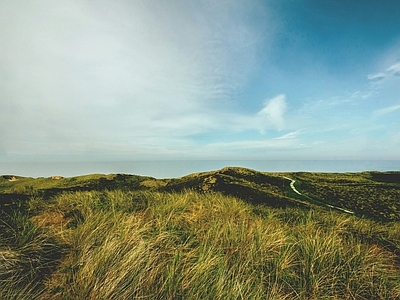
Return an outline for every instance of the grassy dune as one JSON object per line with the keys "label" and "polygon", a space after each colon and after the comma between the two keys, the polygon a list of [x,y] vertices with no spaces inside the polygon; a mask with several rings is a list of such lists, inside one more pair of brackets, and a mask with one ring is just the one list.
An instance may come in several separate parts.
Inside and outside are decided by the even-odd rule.
{"label": "grassy dune", "polygon": [[109,191],[83,191],[62,193],[47,199],[33,196],[21,209],[3,209],[1,218],[0,263],[0,299],[396,299],[400,298],[400,273],[399,268],[400,226],[398,222],[379,222],[317,207],[297,207],[275,208],[260,204],[249,203],[235,197],[213,192],[204,193],[186,190],[180,192],[132,191],[113,190]]}
{"label": "grassy dune", "polygon": [[[193,174],[179,178],[161,179],[134,175],[118,174],[111,174],[107,175],[97,174],[58,179],[48,178],[27,178],[8,175],[0,176],[0,205],[11,202],[16,199],[26,199],[32,196],[37,196],[47,199],[64,192],[120,190],[125,191],[141,191],[180,192],[188,189],[203,193],[215,192],[238,198],[253,204],[263,204],[273,207],[310,207],[331,205],[353,211],[359,216],[381,221],[400,221],[400,172],[325,173],[308,173],[304,172],[290,173],[266,173],[243,168],[227,167],[220,170]],[[289,186],[290,181],[284,177],[296,180],[296,189],[300,191],[302,195],[298,195]]]}

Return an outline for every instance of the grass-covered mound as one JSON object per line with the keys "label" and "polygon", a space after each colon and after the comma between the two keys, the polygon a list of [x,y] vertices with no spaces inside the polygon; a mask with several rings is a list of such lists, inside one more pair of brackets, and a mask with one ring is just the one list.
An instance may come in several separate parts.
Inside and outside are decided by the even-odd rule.
{"label": "grass-covered mound", "polygon": [[351,173],[310,173],[303,172],[291,174],[297,181],[298,188],[303,194],[308,195],[311,199],[341,207],[354,211],[358,215],[382,221],[400,221],[400,172],[373,172]]}
{"label": "grass-covered mound", "polygon": [[[24,201],[32,196],[36,196],[48,199],[64,192],[120,190],[125,191],[142,191],[179,192],[189,189],[202,193],[221,193],[227,196],[232,196],[253,204],[263,204],[273,207],[312,207],[319,206],[327,208],[334,207],[353,212],[357,215],[380,221],[400,221],[400,172],[325,173],[309,173],[305,172],[285,173],[269,173],[235,167],[227,167],[220,170],[191,174],[180,178],[158,179],[144,176],[121,174],[112,174],[106,175],[96,174],[66,178],[55,176],[48,178],[32,178],[9,175],[0,176],[0,207],[8,204],[18,199]],[[296,193],[290,186],[291,180],[295,180]]]}
{"label": "grass-covered mound", "polygon": [[40,197],[32,197],[23,208],[2,209],[0,228],[0,299],[400,299],[399,251],[400,247],[400,224],[396,222],[379,223],[375,221],[320,208],[273,208],[243,201],[234,197],[212,192],[182,191],[178,193],[115,190],[111,191],[86,191],[63,193],[46,200]]}

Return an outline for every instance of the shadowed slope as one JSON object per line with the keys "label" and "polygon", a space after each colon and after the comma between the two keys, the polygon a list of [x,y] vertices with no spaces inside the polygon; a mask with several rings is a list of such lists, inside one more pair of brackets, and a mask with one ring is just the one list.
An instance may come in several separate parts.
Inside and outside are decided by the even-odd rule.
{"label": "shadowed slope", "polygon": [[283,207],[304,206],[308,204],[290,196],[290,190],[284,188],[284,179],[280,176],[272,174],[268,174],[249,169],[234,167],[227,167],[217,171],[207,172],[193,174],[176,179],[171,179],[164,188],[165,191],[170,191],[175,192],[187,189],[192,189],[201,192],[220,192],[226,195],[234,196],[249,202],[259,204],[263,203],[275,207]]}

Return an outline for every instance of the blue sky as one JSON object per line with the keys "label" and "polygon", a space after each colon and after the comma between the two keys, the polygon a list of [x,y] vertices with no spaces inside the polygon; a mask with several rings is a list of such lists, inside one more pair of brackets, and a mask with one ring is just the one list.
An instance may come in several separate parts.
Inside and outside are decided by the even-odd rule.
{"label": "blue sky", "polygon": [[20,1],[2,0],[0,4],[0,127],[0,161],[95,160],[234,159],[400,159],[400,1],[289,0],[253,1],[249,0],[213,1],[122,1],[56,0]]}

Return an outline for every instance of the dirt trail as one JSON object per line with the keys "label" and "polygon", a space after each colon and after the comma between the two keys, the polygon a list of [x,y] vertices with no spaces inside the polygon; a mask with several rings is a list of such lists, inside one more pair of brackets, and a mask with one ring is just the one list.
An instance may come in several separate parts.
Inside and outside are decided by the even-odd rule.
{"label": "dirt trail", "polygon": [[[296,181],[295,180],[285,176],[282,177],[290,181],[291,181],[290,184],[291,189],[296,193],[305,197],[310,198],[307,196],[301,195],[303,194],[299,192],[294,185],[294,184]],[[327,204],[328,203],[322,203],[325,205],[330,208],[336,209],[347,213],[350,214],[354,214],[354,212],[343,208]]]}
{"label": "dirt trail", "polygon": [[303,195],[295,188],[294,184],[295,182],[296,181],[292,179],[284,176],[284,178],[291,181],[290,186],[294,192],[300,195]]}

